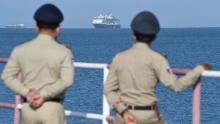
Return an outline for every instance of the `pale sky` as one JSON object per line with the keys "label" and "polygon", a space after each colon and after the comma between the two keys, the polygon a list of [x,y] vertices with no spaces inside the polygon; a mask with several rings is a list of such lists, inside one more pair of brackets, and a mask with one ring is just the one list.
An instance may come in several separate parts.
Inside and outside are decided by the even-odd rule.
{"label": "pale sky", "polygon": [[0,22],[0,27],[5,25],[22,23],[29,27],[33,27],[35,23],[33,19],[33,15],[36,10],[40,6],[45,3],[52,3],[56,5],[61,9],[64,14],[65,19],[63,23],[62,22],[62,27],[69,28],[93,28],[93,25],[91,23],[93,17],[102,13],[111,13],[115,16],[121,20],[121,24],[123,28],[129,28],[132,18],[139,12],[145,10],[149,10],[153,12],[159,19],[162,27],[220,27],[220,0],[1,0],[0,5],[0,13],[1,17]]}

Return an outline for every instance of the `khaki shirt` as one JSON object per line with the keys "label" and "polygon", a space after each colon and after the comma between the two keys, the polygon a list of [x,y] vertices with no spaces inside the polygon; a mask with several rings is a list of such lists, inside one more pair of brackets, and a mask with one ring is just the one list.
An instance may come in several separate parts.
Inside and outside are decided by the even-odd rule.
{"label": "khaki shirt", "polygon": [[113,60],[106,82],[105,81],[104,91],[108,101],[119,113],[126,109],[125,103],[126,104],[144,106],[148,105],[152,105],[157,99],[155,92],[155,89],[159,80],[167,87],[171,89],[176,92],[180,92],[192,85],[197,81],[204,69],[202,66],[198,66],[193,70],[189,72],[184,76],[179,79],[173,74],[168,72],[169,66],[167,60],[160,54],[150,49],[148,45],[143,43],[136,43],[133,47],[127,50],[116,55]]}
{"label": "khaki shirt", "polygon": [[[11,54],[10,58],[5,67],[2,74],[2,78],[5,82],[6,86],[16,93],[24,97],[25,97],[30,89],[39,90],[41,95],[46,99],[50,99],[59,97],[63,97],[64,92],[70,87],[73,82],[74,69],[72,59],[72,55],[70,50],[63,46],[59,44],[51,37],[47,35],[40,35],[35,39],[16,47]],[[16,79],[19,72],[21,75],[21,80]]]}

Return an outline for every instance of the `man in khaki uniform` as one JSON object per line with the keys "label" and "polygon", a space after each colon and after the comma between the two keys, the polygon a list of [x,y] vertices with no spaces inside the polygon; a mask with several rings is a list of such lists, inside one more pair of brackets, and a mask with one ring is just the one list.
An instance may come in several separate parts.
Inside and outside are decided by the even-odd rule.
{"label": "man in khaki uniform", "polygon": [[200,65],[179,79],[173,74],[169,70],[169,66],[167,61],[164,56],[154,51],[149,47],[151,42],[155,39],[156,35],[159,31],[159,23],[156,17],[150,12],[146,11],[140,13],[134,18],[132,22],[131,27],[134,33],[132,37],[135,42],[134,46],[129,49],[117,54],[114,58],[105,84],[104,91],[108,101],[116,110],[117,112],[115,119],[116,124],[166,124],[163,118],[160,114],[157,107],[157,98],[155,93],[155,89],[158,83],[158,80],[162,82],[165,86],[171,89],[176,92],[180,92],[188,87],[193,85],[197,81],[201,74],[205,69],[209,67],[208,65]]}
{"label": "man in khaki uniform", "polygon": [[[64,109],[62,103],[64,96],[65,91],[70,87],[73,82],[74,68],[72,62],[72,58],[71,51],[62,45],[57,43],[56,39],[59,34],[60,30],[59,24],[63,21],[63,16],[60,10],[55,6],[51,4],[45,4],[37,10],[34,16],[37,23],[36,27],[38,34],[36,38],[30,41],[16,47],[11,54],[10,58],[2,74],[2,78],[5,82],[6,86],[8,87],[17,94],[21,95],[24,99],[24,105],[22,109],[22,115],[24,124],[62,124],[66,123]],[[17,80],[17,74],[21,74],[21,80]]]}

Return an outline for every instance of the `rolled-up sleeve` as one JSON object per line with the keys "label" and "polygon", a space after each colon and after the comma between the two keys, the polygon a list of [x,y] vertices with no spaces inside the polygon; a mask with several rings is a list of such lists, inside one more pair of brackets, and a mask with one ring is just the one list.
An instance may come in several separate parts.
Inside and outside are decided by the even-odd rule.
{"label": "rolled-up sleeve", "polygon": [[188,87],[191,86],[197,82],[195,81],[197,81],[204,70],[205,69],[201,66],[200,65],[195,68],[191,71],[189,71],[186,75],[181,77],[178,79],[173,73],[168,71],[169,67],[167,60],[163,57],[161,57],[159,61],[157,63],[153,63],[157,65],[153,66],[155,67],[156,73],[158,77],[159,80],[167,87],[171,89],[176,92],[180,92],[184,90]]}

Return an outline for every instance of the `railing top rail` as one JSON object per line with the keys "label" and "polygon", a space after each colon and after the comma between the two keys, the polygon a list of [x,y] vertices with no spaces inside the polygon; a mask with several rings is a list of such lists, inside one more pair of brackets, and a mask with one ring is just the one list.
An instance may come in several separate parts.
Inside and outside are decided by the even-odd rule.
{"label": "railing top rail", "polygon": [[[97,69],[104,69],[108,67],[108,64],[100,63],[90,63],[78,62],[74,62],[75,67],[82,68]],[[220,71],[204,71],[202,74],[202,76],[209,77],[219,77],[220,79]],[[171,69],[173,73],[182,75],[187,73],[190,70],[184,69],[173,68]],[[6,63],[8,60],[8,58],[0,58],[0,63]]]}
{"label": "railing top rail", "polygon": [[74,64],[76,67],[83,68],[97,69],[102,69],[107,68],[108,64],[96,63],[88,63],[78,62],[74,62]]}
{"label": "railing top rail", "polygon": [[[203,71],[202,76],[207,77],[219,77],[220,79],[220,71]],[[171,69],[173,73],[182,75],[187,73],[187,72],[191,70],[182,69],[174,68]]]}
{"label": "railing top rail", "polygon": [[[109,64],[97,63],[90,63],[78,62],[74,62],[74,65],[79,68],[83,68],[98,69],[103,69],[107,67],[108,65]],[[8,60],[8,58],[0,58],[0,63],[6,63]]]}

